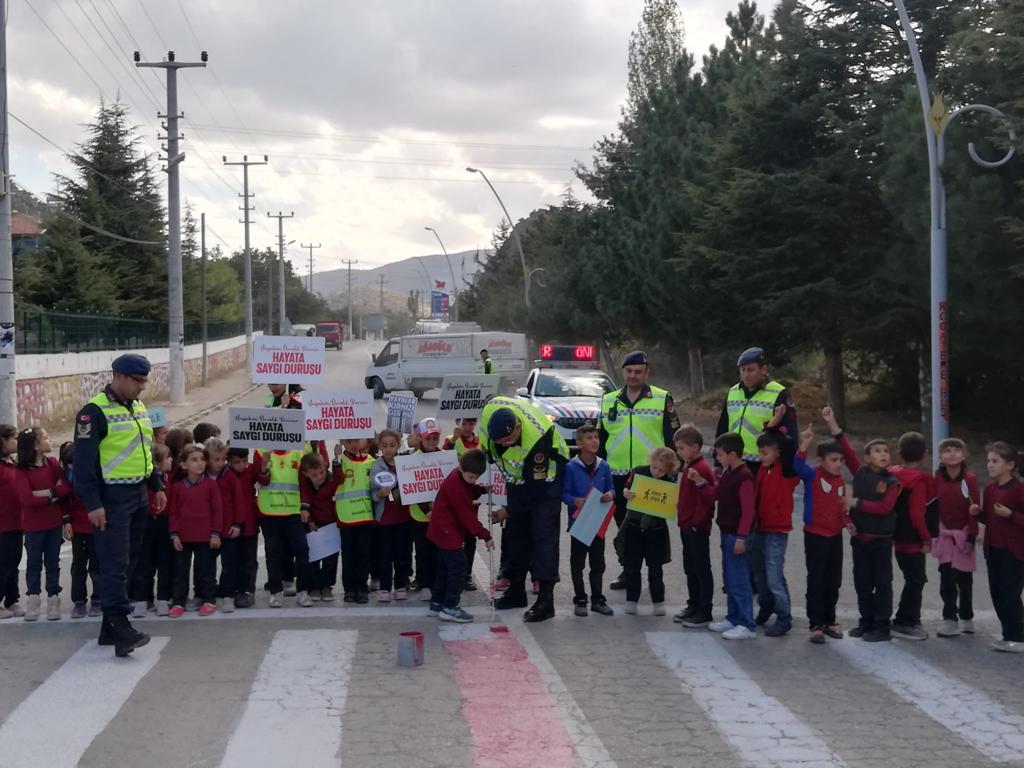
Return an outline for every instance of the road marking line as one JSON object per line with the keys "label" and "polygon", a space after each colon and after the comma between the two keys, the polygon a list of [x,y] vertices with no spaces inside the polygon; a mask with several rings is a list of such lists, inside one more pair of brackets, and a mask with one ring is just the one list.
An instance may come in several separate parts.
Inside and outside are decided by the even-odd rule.
{"label": "road marking line", "polygon": [[797,764],[804,768],[836,768],[846,765],[816,733],[776,698],[767,694],[735,661],[720,639],[710,634],[670,632],[647,632],[646,638],[656,656],[679,677],[684,692],[692,696],[722,736],[736,751],[745,764],[754,768],[785,768]]}
{"label": "road marking line", "polygon": [[129,658],[115,659],[111,648],[99,647],[93,639],[88,642],[55,671],[16,708],[0,727],[1,763],[7,768],[32,768],[43,765],[59,768],[75,766],[96,737],[105,730],[129,698],[137,685],[155,665],[170,638],[154,636],[148,646],[136,650]]}
{"label": "road marking line", "polygon": [[345,709],[350,670],[358,634],[351,630],[278,630],[260,666],[241,719],[232,735],[220,765],[226,768],[249,768],[255,765],[298,765],[307,768],[334,768],[341,764],[342,718]]}
{"label": "road marking line", "polygon": [[866,644],[859,641],[828,644],[858,669],[877,678],[891,691],[941,725],[956,734],[982,754],[995,762],[1011,762],[1019,760],[1024,752],[1024,718],[991,699],[978,689],[946,674],[931,664],[891,644]]}

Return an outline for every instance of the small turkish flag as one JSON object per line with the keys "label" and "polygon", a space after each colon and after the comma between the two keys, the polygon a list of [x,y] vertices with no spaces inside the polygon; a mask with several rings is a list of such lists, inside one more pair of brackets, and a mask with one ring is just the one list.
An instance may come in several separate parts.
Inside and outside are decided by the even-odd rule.
{"label": "small turkish flag", "polygon": [[435,285],[436,289],[444,289],[446,285],[445,281],[439,280],[435,280]]}

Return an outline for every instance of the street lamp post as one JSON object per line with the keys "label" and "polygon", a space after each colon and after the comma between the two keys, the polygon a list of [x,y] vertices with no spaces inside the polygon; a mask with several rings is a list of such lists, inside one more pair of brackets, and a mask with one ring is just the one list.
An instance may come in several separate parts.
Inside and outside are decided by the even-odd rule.
{"label": "street lamp post", "polygon": [[[949,436],[949,407],[948,282],[946,199],[943,175],[945,160],[944,132],[957,119],[968,112],[981,112],[1005,119],[1005,115],[994,107],[977,104],[968,105],[950,112],[946,110],[940,93],[932,101],[915,34],[903,0],[894,0],[912,60],[924,119],[929,162],[931,222],[930,256],[931,293],[931,413],[933,460],[938,461],[938,444]],[[1010,127],[1009,132],[1011,147],[1004,157],[994,162],[981,159],[973,142],[967,146],[971,160],[983,168],[994,169],[1007,164],[1014,156],[1015,131]]]}
{"label": "street lamp post", "polygon": [[458,289],[449,255],[437,231],[433,227],[425,226],[424,229],[432,232],[435,236],[444,253],[449,270],[452,282],[452,296],[454,300],[454,305],[453,320],[458,321],[459,306],[458,303]]}
{"label": "street lamp post", "polygon": [[512,229],[512,235],[520,258],[524,276],[524,299],[526,308],[530,310],[530,279],[519,234],[502,200],[484,172],[479,169],[467,166],[466,171],[472,173],[478,173],[485,181],[490,188],[502,209]]}

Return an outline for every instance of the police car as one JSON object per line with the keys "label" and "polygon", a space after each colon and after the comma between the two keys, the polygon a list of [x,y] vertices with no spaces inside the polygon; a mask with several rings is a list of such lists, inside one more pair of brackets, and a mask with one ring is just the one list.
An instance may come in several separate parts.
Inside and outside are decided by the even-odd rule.
{"label": "police car", "polygon": [[619,389],[609,376],[597,368],[598,362],[595,346],[589,345],[562,345],[542,344],[536,366],[529,372],[525,386],[516,390],[516,395],[541,408],[553,422],[557,430],[575,453],[575,430],[588,421],[596,425],[599,419],[603,394]]}

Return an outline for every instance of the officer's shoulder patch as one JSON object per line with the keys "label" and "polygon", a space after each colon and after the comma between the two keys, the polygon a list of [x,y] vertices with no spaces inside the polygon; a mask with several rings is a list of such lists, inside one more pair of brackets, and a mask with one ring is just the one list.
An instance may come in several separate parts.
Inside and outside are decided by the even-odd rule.
{"label": "officer's shoulder patch", "polygon": [[84,414],[79,417],[76,427],[75,436],[81,439],[89,439],[92,437],[93,425],[90,415]]}
{"label": "officer's shoulder patch", "polygon": [[534,455],[533,460],[534,463],[543,463],[545,459],[545,454],[541,452]]}

